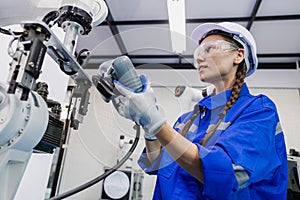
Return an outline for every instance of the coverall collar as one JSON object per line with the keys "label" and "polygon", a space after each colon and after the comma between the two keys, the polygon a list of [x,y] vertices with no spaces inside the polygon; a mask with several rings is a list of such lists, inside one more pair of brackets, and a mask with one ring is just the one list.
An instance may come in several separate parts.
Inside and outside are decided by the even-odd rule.
{"label": "coverall collar", "polygon": [[[198,102],[198,105],[206,108],[210,110],[212,110],[216,108],[221,106],[225,106],[226,102],[229,100],[232,90],[233,89],[230,89],[216,95],[210,95],[206,97]],[[249,94],[249,90],[246,83],[244,83],[240,92],[240,96],[247,95]]]}

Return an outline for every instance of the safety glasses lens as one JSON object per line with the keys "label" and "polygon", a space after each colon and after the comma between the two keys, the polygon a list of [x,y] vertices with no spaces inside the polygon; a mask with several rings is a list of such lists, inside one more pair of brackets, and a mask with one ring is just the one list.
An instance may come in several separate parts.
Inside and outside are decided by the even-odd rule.
{"label": "safety glasses lens", "polygon": [[240,48],[236,45],[231,43],[224,40],[212,40],[207,42],[206,42],[198,46],[194,53],[194,65],[197,69],[198,67],[198,57],[201,56],[202,58],[206,58],[216,53],[220,53],[234,50],[238,50]]}

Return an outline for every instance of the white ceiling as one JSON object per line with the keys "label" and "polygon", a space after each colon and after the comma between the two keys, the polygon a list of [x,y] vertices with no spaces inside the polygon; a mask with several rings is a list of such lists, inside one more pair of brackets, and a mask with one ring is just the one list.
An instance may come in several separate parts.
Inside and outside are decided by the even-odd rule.
{"label": "white ceiling", "polygon": [[[86,48],[92,51],[91,63],[98,64],[103,61],[122,54],[120,48],[120,43],[117,43],[111,29],[117,30],[124,45],[125,50],[135,63],[180,63],[192,62],[192,56],[195,45],[190,42],[187,36],[187,50],[182,54],[183,59],[179,59],[177,55],[172,52],[168,23],[167,4],[167,0],[106,0],[111,15],[113,19],[110,19],[110,26],[106,23],[94,28],[88,35],[79,37],[77,50]],[[188,37],[194,28],[205,21],[213,22],[228,21],[234,21],[246,27],[250,19],[256,3],[261,2],[250,30],[255,38],[257,43],[260,66],[264,66],[263,63],[283,63],[276,66],[284,69],[290,66],[284,63],[295,63],[300,60],[300,0],[228,0],[224,1],[216,0],[186,0],[186,15],[187,23],[186,28]],[[0,26],[6,25],[7,19],[10,18],[10,22],[17,22],[21,19],[31,18],[44,15],[50,10],[52,10],[60,5],[61,0],[52,0],[50,5],[49,0],[3,0],[0,6]]]}
{"label": "white ceiling", "polygon": [[[159,0],[106,0],[107,4],[114,21],[112,25],[118,29],[120,35],[127,53],[135,63],[176,63],[180,62],[171,49],[170,35],[168,29],[167,1]],[[295,63],[300,60],[300,0],[263,0],[260,4],[250,30],[256,40],[258,49],[259,63],[282,63],[277,67],[282,68],[291,67],[283,63]],[[237,22],[246,27],[253,11],[255,4],[260,1],[250,0],[228,0],[224,1],[216,0],[186,0],[187,37],[189,36],[194,28],[204,21],[216,22],[230,20]],[[92,57],[91,62],[98,63],[108,59],[114,56],[121,55],[121,52],[108,25],[104,24],[94,28],[89,35],[80,37],[78,48],[87,48],[92,50]],[[187,47],[187,51],[183,53],[181,63],[192,62],[191,58],[195,46],[188,41]],[[175,59],[171,57],[167,55],[174,55]]]}

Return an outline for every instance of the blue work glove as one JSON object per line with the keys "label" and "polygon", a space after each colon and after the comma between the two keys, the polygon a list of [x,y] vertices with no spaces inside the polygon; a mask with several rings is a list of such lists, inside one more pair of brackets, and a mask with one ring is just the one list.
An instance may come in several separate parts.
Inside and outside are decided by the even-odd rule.
{"label": "blue work glove", "polygon": [[134,120],[137,124],[142,126],[145,131],[145,138],[148,140],[157,140],[155,134],[159,129],[166,121],[162,109],[159,109],[157,102],[152,89],[148,80],[145,75],[141,75],[140,78],[144,89],[140,92],[136,92],[132,89],[128,88],[118,81],[115,81],[115,86],[120,95],[116,96],[113,100],[113,104],[120,115],[128,119]]}

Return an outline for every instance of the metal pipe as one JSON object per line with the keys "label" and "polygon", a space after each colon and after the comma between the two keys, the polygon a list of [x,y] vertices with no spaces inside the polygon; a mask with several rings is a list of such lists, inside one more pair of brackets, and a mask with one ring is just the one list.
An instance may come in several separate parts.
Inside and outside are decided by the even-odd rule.
{"label": "metal pipe", "polygon": [[66,49],[73,55],[75,54],[76,44],[77,46],[78,35],[80,32],[81,27],[78,23],[74,22],[72,22],[68,21],[63,24],[63,27],[66,33],[65,34],[64,41],[63,43]]}

